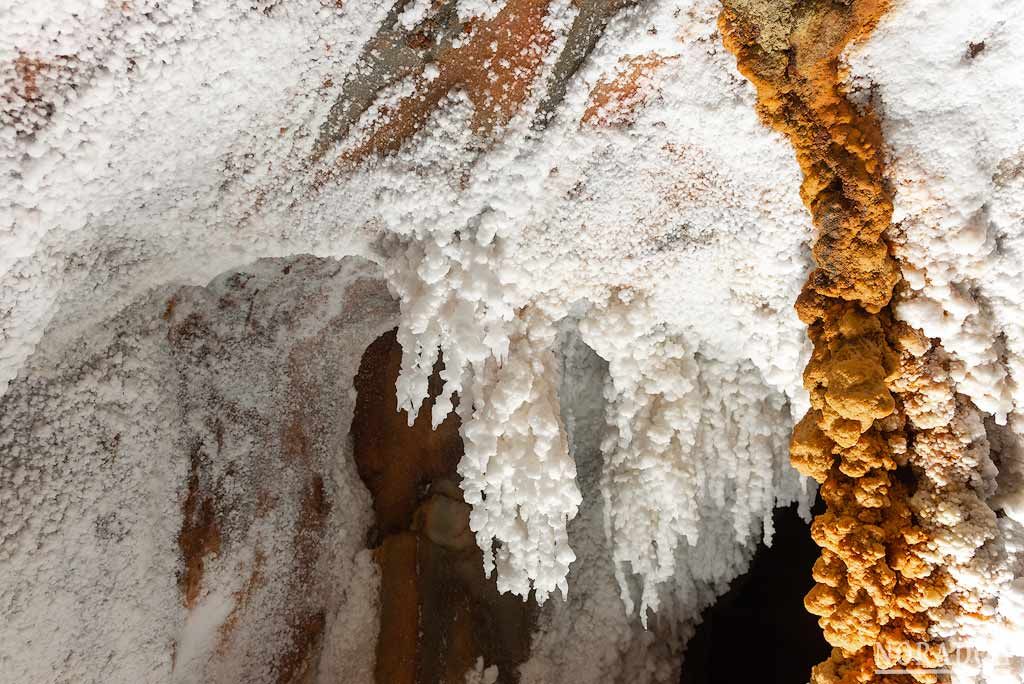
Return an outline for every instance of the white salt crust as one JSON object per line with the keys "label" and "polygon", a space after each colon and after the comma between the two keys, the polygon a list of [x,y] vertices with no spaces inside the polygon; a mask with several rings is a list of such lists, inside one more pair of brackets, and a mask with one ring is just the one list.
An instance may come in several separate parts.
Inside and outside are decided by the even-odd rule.
{"label": "white salt crust", "polygon": [[[897,1],[866,44],[849,56],[855,89],[872,93],[881,116],[895,207],[891,238],[907,284],[896,306],[897,315],[939,342],[948,358],[945,382],[962,395],[954,400],[948,388],[946,402],[956,410],[950,426],[971,447],[960,460],[955,477],[932,467],[929,476],[947,482],[975,483],[960,497],[943,490],[942,498],[925,507],[946,531],[936,536],[938,555],[957,560],[950,566],[959,589],[983,602],[991,618],[975,622],[968,616],[950,616],[936,627],[956,645],[978,650],[980,657],[957,664],[954,679],[959,682],[1024,682],[1024,623],[1020,618],[1024,586],[1020,539],[1024,526],[1024,247],[1024,134],[1020,123],[1024,89],[1024,5],[1003,0],[962,3],[939,0]],[[993,483],[993,461],[999,472]]]}
{"label": "white salt crust", "polygon": [[[315,187],[315,173],[325,168],[308,162],[319,127],[363,47],[391,7],[387,3],[255,2],[137,2],[125,5],[53,0],[0,9],[0,67],[6,90],[0,165],[12,182],[0,185],[0,383],[19,382],[86,358],[79,342],[149,291],[169,283],[199,282],[258,257],[309,252],[323,257],[366,253],[380,262],[402,310],[398,331],[406,353],[398,389],[400,407],[418,408],[438,349],[443,353],[445,390],[434,410],[435,423],[458,402],[467,456],[460,466],[475,531],[505,590],[544,596],[573,589],[566,579],[576,556],[568,529],[583,502],[559,400],[561,366],[555,326],[572,308],[585,316],[585,340],[609,362],[607,418],[593,429],[606,435],[597,520],[607,517],[615,573],[579,574],[584,601],[595,585],[613,604],[596,607],[622,628],[614,637],[624,652],[652,640],[627,625],[636,600],[643,619],[659,604],[676,636],[650,673],[651,681],[670,681],[685,628],[745,566],[756,542],[770,534],[770,507],[810,495],[786,463],[785,441],[793,419],[807,404],[799,382],[808,343],[791,306],[810,267],[811,225],[798,196],[800,174],[787,141],[758,123],[752,87],[738,74],[715,29],[718,4],[710,0],[656,1],[620,12],[572,81],[545,129],[530,126],[576,10],[571,1],[552,2],[547,22],[556,39],[525,109],[491,140],[480,141],[468,128],[473,105],[456,90],[403,149]],[[645,77],[628,126],[580,124],[596,84],[622,76],[630,58],[655,56],[662,64]],[[384,93],[324,164],[379,125],[383,106],[415,91],[405,80]],[[193,618],[198,630],[220,624],[232,589],[225,584]],[[105,681],[130,681],[155,654],[142,650]],[[577,658],[541,647],[546,668],[569,668]],[[430,4],[408,3],[400,23],[417,23]],[[496,12],[502,3],[461,2],[460,13]],[[19,54],[39,62],[31,95]],[[66,486],[98,486],[84,470]],[[653,471],[668,479],[647,497]],[[346,353],[362,352],[350,339],[338,338]],[[181,524],[169,513],[163,540]],[[617,575],[620,590],[605,591]]]}

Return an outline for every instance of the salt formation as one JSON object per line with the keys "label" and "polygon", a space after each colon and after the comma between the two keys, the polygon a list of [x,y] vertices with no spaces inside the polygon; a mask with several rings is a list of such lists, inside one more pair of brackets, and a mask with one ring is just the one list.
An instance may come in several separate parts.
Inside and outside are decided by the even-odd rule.
{"label": "salt formation", "polygon": [[645,299],[622,291],[605,307],[595,308],[581,323],[582,339],[610,363],[606,391],[609,431],[601,448],[605,459],[601,483],[607,537],[612,541],[616,571],[627,613],[635,611],[626,572],[636,574],[641,581],[640,618],[646,626],[648,609],[658,611],[660,586],[675,579],[677,549],[681,545],[697,546],[703,529],[702,516],[725,510],[732,521],[732,536],[740,546],[748,543],[754,530],[761,532],[756,540],[771,544],[771,516],[777,501],[784,504],[799,497],[800,484],[793,471],[775,469],[775,456],[785,450],[785,433],[774,429],[789,411],[781,396],[768,390],[753,366],[724,364],[701,356],[684,338],[667,334],[663,326],[657,324]]}
{"label": "salt formation", "polygon": [[[17,379],[0,404],[0,679],[13,682],[125,682],[292,681],[315,667],[329,681],[369,682],[373,671],[377,574],[364,540],[372,518],[369,497],[347,455],[352,379],[364,347],[396,322],[397,309],[374,265],[358,259],[334,260],[300,257],[262,261],[223,275],[207,287],[158,288],[117,315],[89,328],[72,347],[50,352],[59,362],[44,373]],[[339,337],[353,341],[352,347],[335,344]]]}
{"label": "salt formation", "polygon": [[503,542],[494,553],[499,589],[526,596],[532,584],[539,603],[556,587],[567,595],[566,574],[575,556],[569,547],[566,526],[576,515],[580,502],[575,463],[570,457],[558,409],[557,389],[558,369],[552,349],[556,331],[544,314],[530,311],[512,341],[508,358],[501,365],[494,361],[473,379],[479,389],[468,394],[464,416],[466,453],[459,467],[465,498],[474,508],[470,523],[484,552],[485,571],[491,572],[491,544],[496,540]]}
{"label": "salt formation", "polygon": [[459,0],[458,5],[458,14],[460,19],[466,21],[477,18],[486,20],[494,18],[505,6],[507,0]]}
{"label": "salt formation", "polygon": [[[704,507],[729,509],[734,516],[735,544],[771,536],[760,529],[773,505],[801,499],[807,509],[810,491],[779,461],[788,414],[806,400],[795,374],[803,352],[798,324],[788,312],[805,265],[782,254],[784,242],[799,253],[804,235],[789,223],[802,223],[793,193],[766,195],[767,205],[753,198],[738,211],[708,213],[708,197],[721,194],[724,203],[744,195],[731,178],[707,176],[702,155],[725,130],[714,118],[682,129],[683,138],[665,149],[681,176],[666,186],[665,165],[642,154],[635,159],[650,183],[636,186],[636,198],[622,204],[622,187],[604,161],[611,155],[636,155],[630,137],[613,133],[621,125],[657,140],[661,119],[688,106],[698,118],[704,106],[689,104],[685,74],[674,77],[651,103],[653,80],[621,90],[606,86],[632,73],[620,67],[652,51],[675,51],[661,59],[667,65],[684,56],[691,63],[706,63],[713,79],[728,78],[728,55],[712,41],[716,5],[701,2],[689,9],[685,42],[672,38],[679,22],[672,6],[655,6],[618,30],[632,36],[640,26],[661,27],[646,36],[661,36],[625,51],[616,43],[593,55],[608,70],[588,76],[591,92],[569,93],[567,115],[552,124],[549,135],[587,135],[569,151],[531,142],[520,147],[501,140],[469,175],[455,205],[424,208],[396,199],[386,216],[390,226],[405,237],[385,240],[389,279],[404,311],[399,336],[406,353],[399,383],[399,405],[411,415],[427,395],[426,379],[442,355],[444,388],[432,408],[435,424],[451,411],[457,393],[467,452],[461,471],[485,559],[497,539],[499,585],[525,595],[533,585],[540,598],[562,585],[574,553],[566,545],[565,526],[576,514],[580,498],[556,407],[551,324],[564,316],[573,298],[603,303],[610,289],[630,283],[647,303],[637,314],[649,330],[667,322],[675,337],[690,336],[687,359],[701,351],[707,358],[707,373],[694,392],[716,391],[703,414],[688,412],[692,427],[681,430],[665,460],[677,485],[713,456],[696,442],[738,425],[736,439],[718,440],[726,457],[706,474],[708,494],[689,498],[689,521],[636,540],[636,546],[665,543],[661,561],[638,573],[651,576],[642,600],[644,621],[661,585],[673,577],[676,538],[698,539]],[[647,227],[629,239],[636,244],[637,263],[622,264],[614,242],[580,239],[579,229],[622,232],[620,223],[578,196],[584,191],[639,212],[638,223],[651,225],[653,248],[644,244]],[[415,153],[399,161],[415,164],[454,144],[444,136],[478,118],[456,97]],[[392,141],[407,133],[400,115],[391,114],[369,126],[356,125],[337,151],[343,165],[352,161],[351,150],[367,150],[359,136]],[[668,276],[685,263],[722,287],[681,288]],[[733,106],[741,135],[761,135],[747,106]],[[747,158],[722,150],[715,163],[736,164],[736,179],[747,179]],[[699,247],[704,224],[708,235],[723,233],[722,256]],[[595,328],[587,340],[614,357],[617,343]],[[628,416],[610,423],[623,437],[622,454],[643,449],[626,441]],[[757,152],[773,164],[786,164],[774,140]],[[635,499],[644,486],[624,470],[617,479]],[[665,219],[679,225],[668,238],[657,231]],[[412,103],[391,102],[389,109],[428,106],[414,96]],[[702,190],[679,198],[680,186],[696,182]],[[627,549],[630,526],[612,532]],[[530,121],[513,118],[506,137]],[[621,105],[630,115],[612,121],[611,111]],[[634,433],[646,432],[646,417],[638,415]],[[733,485],[744,488],[734,501],[725,494]],[[711,321],[722,306],[734,316]],[[720,96],[712,96],[706,105],[723,106]],[[756,221],[761,229],[752,237],[747,227]],[[590,117],[597,101],[603,115]],[[552,202],[561,191],[569,201]],[[735,282],[736,268],[747,276]],[[396,181],[377,176],[386,186]]]}
{"label": "salt formation", "polygon": [[[604,682],[625,681],[641,684],[678,684],[687,641],[694,634],[695,618],[729,588],[730,582],[746,570],[755,550],[756,539],[745,545],[737,543],[731,506],[702,510],[699,540],[692,545],[684,539],[675,547],[675,576],[658,588],[659,612],[649,614],[646,627],[623,607],[621,581],[624,569],[614,560],[608,545],[603,487],[605,471],[602,443],[609,430],[610,404],[602,395],[602,388],[610,384],[609,365],[582,341],[576,321],[570,318],[562,323],[560,354],[565,363],[559,396],[572,454],[578,465],[578,479],[583,498],[578,517],[569,524],[569,538],[578,559],[571,567],[568,579],[571,590],[567,601],[553,600],[543,605],[528,662],[519,669],[523,684],[548,684],[554,681]],[[785,441],[787,430],[774,424],[777,438]],[[776,454],[776,463],[792,475],[781,454]],[[634,576],[625,577],[632,591],[636,591]],[[679,460],[676,467],[686,469],[686,461]],[[636,478],[633,489],[642,482]]]}
{"label": "salt formation", "polygon": [[[1024,38],[1024,9],[1017,3],[986,2],[961,5],[924,0],[895,5],[863,48],[850,56],[855,87],[873,91],[883,116],[883,129],[891,158],[887,174],[894,189],[894,248],[907,284],[895,313],[939,342],[922,369],[929,380],[928,401],[944,403],[948,426],[929,418],[932,438],[922,440],[922,449],[946,455],[930,469],[944,486],[941,506],[929,497],[923,500],[925,518],[946,526],[936,537],[937,550],[948,558],[962,608],[958,614],[947,611],[935,628],[949,636],[956,682],[1019,682],[1024,674],[1020,612],[1023,567],[1020,560],[1023,424],[1021,420],[1024,334],[1021,300],[1024,207],[1021,202],[1023,140],[1018,109],[1024,90],[1019,66]],[[900,36],[915,35],[917,39],[896,49]]]}
{"label": "salt formation", "polygon": [[38,2],[3,2],[0,10],[0,230],[0,394],[23,367],[50,325],[47,346],[72,343],[85,329],[123,309],[157,285],[186,283],[203,285],[222,272],[261,258],[310,253],[336,257],[366,253],[367,236],[356,230],[338,231],[335,216],[358,214],[327,197],[302,200],[310,173],[305,160],[309,121],[325,115],[324,84],[353,61],[387,9],[377,2],[351,3],[347,11],[316,1],[295,3],[215,1],[199,5],[186,0],[134,0],[128,3],[98,3],[87,0],[45,0]]}
{"label": "salt formation", "polygon": [[566,525],[576,514],[580,501],[575,472],[560,419],[556,392],[558,371],[552,347],[555,341],[554,314],[535,304],[526,311],[514,311],[515,287],[503,282],[496,264],[504,242],[495,239],[497,217],[491,212],[482,218],[475,236],[464,238],[446,236],[410,243],[390,265],[392,286],[402,304],[403,316],[398,335],[404,351],[401,375],[398,380],[398,404],[408,412],[410,425],[428,394],[427,381],[441,353],[444,359],[443,388],[432,408],[432,422],[436,427],[453,409],[452,398],[457,392],[466,452],[459,467],[465,499],[474,508],[470,523],[483,552],[487,577],[497,567],[499,589],[526,597],[533,588],[540,603],[557,588],[565,595],[569,591],[564,578],[574,557],[567,541]]}
{"label": "salt formation", "polygon": [[[959,390],[1001,425],[1023,402],[1018,378],[1024,370],[1024,337],[1020,296],[1022,203],[1020,198],[1022,139],[1017,108],[1024,90],[1019,64],[1024,54],[1024,8],[1017,3],[987,1],[957,6],[926,0],[912,6],[897,6],[882,25],[880,35],[853,58],[854,75],[875,86],[885,115],[884,132],[893,159],[888,173],[895,186],[895,246],[909,288],[896,313],[931,337],[937,337],[954,361],[951,374]],[[913,71],[901,67],[894,52],[894,36],[911,34],[919,37],[903,57],[916,63]],[[927,73],[928,88],[916,80]]]}

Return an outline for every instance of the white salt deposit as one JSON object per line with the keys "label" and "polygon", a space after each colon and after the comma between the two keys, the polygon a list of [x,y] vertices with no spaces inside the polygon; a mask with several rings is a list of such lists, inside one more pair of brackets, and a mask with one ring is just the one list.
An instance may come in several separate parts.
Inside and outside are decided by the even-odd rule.
{"label": "white salt deposit", "polygon": [[[4,423],[2,570],[19,581],[5,585],[0,615],[19,640],[32,639],[53,627],[36,619],[47,591],[59,588],[58,610],[81,616],[60,644],[88,634],[114,651],[81,651],[59,663],[24,646],[0,663],[24,681],[45,680],[55,670],[78,681],[143,681],[148,668],[170,666],[170,644],[179,639],[194,682],[202,679],[204,638],[234,602],[233,567],[216,567],[217,584],[190,618],[172,601],[184,464],[147,416],[164,415],[158,389],[170,372],[142,341],[81,378],[60,374],[87,366],[105,322],[129,316],[147,326],[140,302],[176,283],[205,283],[216,274],[266,256],[363,254],[379,262],[401,309],[398,332],[405,352],[398,389],[400,407],[412,411],[425,399],[428,373],[443,355],[445,389],[432,411],[435,424],[457,405],[467,454],[460,468],[474,529],[502,589],[543,599],[557,588],[571,597],[551,608],[523,677],[532,682],[555,670],[597,683],[610,666],[593,640],[566,647],[574,620],[601,626],[638,681],[671,681],[687,626],[748,563],[754,544],[770,538],[771,507],[811,495],[786,462],[787,431],[807,405],[800,381],[808,344],[791,306],[809,269],[812,229],[799,197],[800,174],[788,143],[756,119],[753,90],[720,43],[713,0],[656,0],[619,11],[543,126],[533,125],[559,53],[580,12],[569,0],[551,1],[545,23],[553,38],[523,108],[492,136],[474,134],[472,99],[456,87],[398,152],[349,169],[331,167],[338,155],[355,148],[422,85],[415,73],[400,73],[320,162],[310,161],[320,129],[349,75],[368,68],[359,56],[392,9],[392,2],[138,1],[43,0],[0,5],[0,395],[19,385]],[[909,285],[898,314],[942,340],[955,386],[980,412],[960,411],[972,441],[983,423],[1000,476],[990,507],[1003,509],[994,556],[1008,572],[988,582],[1004,620],[991,643],[1011,644],[1021,605],[1019,523],[1024,523],[1022,243],[1022,9],[1019,2],[908,0],[896,4],[866,47],[850,57],[855,85],[874,84],[889,152],[898,226],[892,235]],[[603,437],[603,462],[584,487],[561,396],[567,385],[556,329],[572,310],[584,340],[608,363],[604,417],[583,428]],[[56,444],[76,444],[100,406],[108,406],[139,456],[120,465],[132,496],[109,500],[95,467],[64,467],[55,450],[11,456],[29,430],[28,413],[76,416],[45,428]],[[139,538],[119,573],[88,546],[72,518],[139,503]],[[81,610],[83,597],[100,584],[153,619],[143,628],[123,617],[121,604]],[[671,624],[661,655],[642,665],[659,647],[628,620],[658,607]],[[344,566],[364,587],[339,586],[334,606],[368,598],[373,566],[363,557]],[[403,31],[431,23],[436,3],[411,0],[392,18]],[[325,673],[344,676],[346,635],[327,625]],[[484,22],[508,6],[500,0],[458,0],[457,16]],[[627,78],[636,63],[646,64],[628,99],[599,103],[597,92]],[[14,496],[38,469],[60,473],[32,497]],[[947,551],[960,558],[981,538],[953,533]],[[9,540],[25,533],[60,541],[31,551]],[[62,554],[73,557],[78,584],[59,574]],[[52,393],[33,398],[23,384],[50,380]],[[1017,666],[1005,658],[990,665],[990,682]],[[337,472],[336,485],[356,493],[351,472]],[[442,72],[429,63],[421,81],[435,83]],[[94,627],[121,619],[123,635]]]}
{"label": "white salt deposit", "polygon": [[[961,645],[980,651],[982,657],[959,664],[955,679],[962,682],[1020,682],[1024,677],[1019,591],[1024,569],[1019,560],[1024,462],[1024,198],[1024,131],[1021,127],[1021,104],[1024,100],[1024,5],[998,0],[968,3],[918,0],[896,3],[865,46],[849,56],[856,87],[873,92],[882,120],[895,206],[892,238],[907,285],[895,310],[900,317],[939,341],[948,359],[948,380],[973,406],[958,401],[952,429],[967,444],[977,444],[957,461],[960,473],[951,478],[938,466],[928,474],[939,480],[974,484],[957,497],[944,490],[927,509],[949,528],[936,539],[940,553],[960,560],[951,566],[958,586],[981,601],[996,615],[975,625],[970,615],[948,619],[938,629],[961,634]],[[987,454],[989,447],[998,470],[998,488],[981,485],[995,475]],[[992,508],[1005,514],[997,526]]]}

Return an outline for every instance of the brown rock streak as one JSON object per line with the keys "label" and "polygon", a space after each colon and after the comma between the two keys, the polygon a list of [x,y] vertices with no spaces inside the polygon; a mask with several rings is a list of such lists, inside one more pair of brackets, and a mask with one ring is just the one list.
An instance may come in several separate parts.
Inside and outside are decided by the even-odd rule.
{"label": "brown rock streak", "polygon": [[[412,428],[406,424],[405,415],[397,411],[395,383],[399,372],[401,351],[394,330],[372,343],[365,353],[354,383],[358,397],[352,426],[353,452],[360,476],[373,496],[376,528],[370,536],[381,573],[381,604],[375,678],[378,684],[462,684],[479,657],[499,668],[498,684],[516,684],[518,667],[528,656],[536,605],[508,594],[498,594],[495,578],[484,578],[482,554],[469,527],[470,506],[463,501],[456,469],[462,450],[458,418],[453,414],[432,431],[428,409],[421,410]],[[430,381],[432,399],[440,392],[439,365]]]}
{"label": "brown rock streak", "polygon": [[178,581],[184,604],[189,609],[193,608],[199,595],[204,571],[205,557],[221,552],[221,534],[213,497],[203,492],[200,483],[203,456],[201,443],[194,445],[190,453],[190,467],[186,496],[182,504],[182,526],[177,539],[184,565],[178,576]]}
{"label": "brown rock streak", "polygon": [[475,131],[484,133],[506,124],[529,96],[533,83],[555,37],[544,24],[550,0],[510,0],[492,20],[469,22],[465,28],[465,42],[458,47],[451,47],[441,53],[436,61],[437,75],[430,80],[422,74],[417,78],[416,93],[404,99],[391,110],[381,113],[381,121],[360,145],[343,155],[343,161],[360,162],[372,155],[393,153],[424,126],[431,113],[449,93],[458,88],[463,89],[475,108],[472,126]]}

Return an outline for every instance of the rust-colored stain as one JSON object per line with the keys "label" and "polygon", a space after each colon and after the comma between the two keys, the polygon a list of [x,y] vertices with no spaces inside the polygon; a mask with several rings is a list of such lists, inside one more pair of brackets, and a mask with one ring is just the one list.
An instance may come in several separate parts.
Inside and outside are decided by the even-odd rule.
{"label": "rust-colored stain", "polygon": [[286,648],[277,661],[277,684],[292,684],[308,681],[308,675],[315,666],[314,656],[321,641],[325,625],[325,615],[323,611],[315,611],[310,613],[299,613],[291,615],[288,620],[289,636]]}
{"label": "rust-colored stain", "polygon": [[[299,515],[293,536],[291,554],[295,564],[289,580],[288,593],[293,596],[291,602],[294,607],[287,615],[288,636],[276,659],[277,684],[287,684],[306,681],[306,676],[314,666],[326,623],[325,614],[316,601],[311,602],[299,600],[314,584],[314,571],[320,558],[326,522],[331,509],[322,474],[314,470],[313,441],[308,433],[314,421],[307,415],[305,403],[297,400],[292,402],[282,435],[282,448],[284,459],[305,475],[305,483],[301,489]],[[291,381],[301,394],[303,374],[298,369],[299,359],[295,357],[289,359]]]}
{"label": "rust-colored stain", "polygon": [[[868,35],[889,5],[884,0],[786,2],[782,0],[727,0],[718,22],[726,47],[736,55],[738,68],[757,88],[759,114],[765,123],[788,136],[804,175],[800,193],[818,231],[813,251],[816,266],[795,305],[815,348],[803,377],[813,407],[794,429],[790,458],[797,469],[819,481],[827,511],[815,519],[810,532],[823,551],[812,572],[817,584],[804,600],[808,610],[816,615],[834,654],[812,671],[811,683],[909,682],[910,675],[876,675],[878,669],[942,667],[942,654],[929,635],[928,608],[939,604],[950,591],[944,571],[925,562],[917,551],[929,542],[908,507],[913,486],[904,455],[912,431],[892,391],[901,374],[899,341],[889,302],[901,275],[883,236],[891,221],[892,203],[884,184],[881,129],[874,113],[854,108],[842,90],[839,56],[848,45]],[[919,682],[936,682],[934,674],[917,674]],[[931,644],[922,654],[919,643]]]}
{"label": "rust-colored stain", "polygon": [[185,606],[190,609],[194,606],[200,591],[204,570],[205,559],[220,552],[221,544],[221,533],[215,510],[215,502],[211,495],[202,491],[200,485],[200,473],[202,466],[202,444],[196,444],[190,452],[190,468],[187,486],[187,493],[182,505],[183,520],[178,539],[179,548],[184,564],[183,570],[179,573],[178,582]]}
{"label": "rust-colored stain", "polygon": [[380,119],[362,142],[342,155],[342,162],[358,163],[370,156],[394,152],[423,127],[431,114],[448,94],[457,88],[462,89],[475,107],[471,127],[479,133],[487,133],[508,122],[530,94],[533,83],[555,37],[544,23],[550,0],[508,0],[503,9],[490,20],[469,21],[463,31],[463,44],[443,50],[432,67],[437,70],[435,77],[429,80],[421,67],[415,79],[415,92],[391,109],[380,113]]}
{"label": "rust-colored stain", "polygon": [[[255,554],[243,585],[233,594],[234,606],[217,631],[210,665],[253,658],[257,667],[269,668],[278,684],[306,682],[315,670],[326,624],[325,600],[320,594],[322,577],[318,572],[333,498],[325,473],[325,447],[330,444],[324,423],[334,419],[310,398],[320,396],[320,367],[314,362],[322,352],[315,341],[295,345],[285,362],[284,397],[282,413],[265,414],[239,406],[215,384],[190,387],[206,429],[189,454],[189,472],[182,508],[182,525],[178,538],[182,568],[178,578],[184,604],[190,611],[200,604],[211,558],[238,544],[255,544]],[[244,278],[233,284],[239,295],[211,303],[222,316],[234,309],[238,322],[245,316],[246,326],[220,327],[197,311],[175,316],[177,298],[170,299],[162,317],[169,321],[167,339],[187,374],[194,371],[211,354],[235,353],[238,338],[260,345],[259,337],[247,332],[257,291],[244,292]],[[252,452],[244,470],[229,462],[222,471],[212,468],[240,436],[266,447]],[[256,519],[268,518],[286,534],[285,544],[265,545],[262,539],[251,537]],[[277,638],[258,655],[247,652],[254,626],[272,620]],[[271,616],[267,611],[268,601],[276,608]]]}
{"label": "rust-colored stain", "polygon": [[590,94],[587,106],[581,119],[581,126],[604,127],[617,127],[628,126],[634,122],[641,108],[645,105],[653,90],[652,75],[675,57],[666,58],[656,54],[646,54],[625,57],[621,58],[613,74],[604,77],[596,84]]}
{"label": "rust-colored stain", "polygon": [[804,175],[800,193],[820,232],[813,251],[817,266],[807,291],[831,298],[858,303],[875,314],[887,305],[900,275],[882,235],[891,221],[892,201],[884,186],[881,130],[876,116],[870,111],[857,111],[840,89],[839,56],[848,44],[868,35],[888,5],[880,0],[858,0],[845,4],[819,0],[801,4],[791,16],[788,50],[766,50],[758,43],[759,28],[727,5],[719,20],[726,47],[736,54],[738,68],[758,89],[758,112],[766,123],[789,137]]}
{"label": "rust-colored stain", "polygon": [[233,597],[235,601],[234,606],[228,616],[218,629],[218,641],[217,652],[221,657],[226,653],[233,635],[238,626],[242,611],[248,606],[256,590],[263,586],[265,581],[263,570],[266,558],[265,554],[261,549],[257,549],[254,555],[253,567],[245,583],[241,589],[234,593]]}
{"label": "rust-colored stain", "polygon": [[[354,383],[358,397],[354,412],[351,431],[358,472],[372,495],[375,515],[380,534],[385,536],[397,531],[410,529],[423,489],[436,479],[453,476],[463,452],[457,415],[451,413],[436,430],[431,429],[430,410],[422,410],[411,428],[407,425],[406,414],[398,412],[394,380],[398,377],[401,361],[401,349],[394,334],[389,332],[367,347]],[[440,392],[441,384],[436,372],[431,379],[430,396],[435,397]]]}
{"label": "rust-colored stain", "polygon": [[164,311],[161,316],[161,319],[165,321],[170,321],[173,317],[177,302],[176,296],[171,296],[173,297],[168,298]]}
{"label": "rust-colored stain", "polygon": [[31,58],[22,52],[16,59],[14,63],[16,73],[21,82],[22,90],[21,95],[27,100],[34,101],[40,99],[40,89],[38,83],[39,75],[49,69],[49,64],[39,59]]}
{"label": "rust-colored stain", "polygon": [[37,132],[47,125],[55,113],[59,103],[63,101],[68,91],[74,89],[81,79],[80,75],[82,67],[74,57],[62,55],[52,56],[45,60],[20,51],[12,62],[15,78],[9,80],[0,91],[0,126],[11,129],[17,136],[27,136]]}
{"label": "rust-colored stain", "polygon": [[[377,684],[463,684],[468,669],[482,656],[486,664],[499,666],[499,682],[515,683],[518,667],[528,656],[536,604],[498,593],[495,580],[483,576],[482,554],[469,527],[469,508],[457,485],[456,465],[463,452],[457,417],[451,416],[435,431],[430,430],[430,410],[423,409],[411,429],[396,408],[395,382],[400,368],[401,350],[393,331],[374,342],[365,353],[355,383],[358,395],[352,429],[354,454],[359,472],[373,497],[377,524],[375,558],[381,570],[381,611],[375,677]],[[431,380],[431,399],[440,392],[440,381],[436,371]]]}

